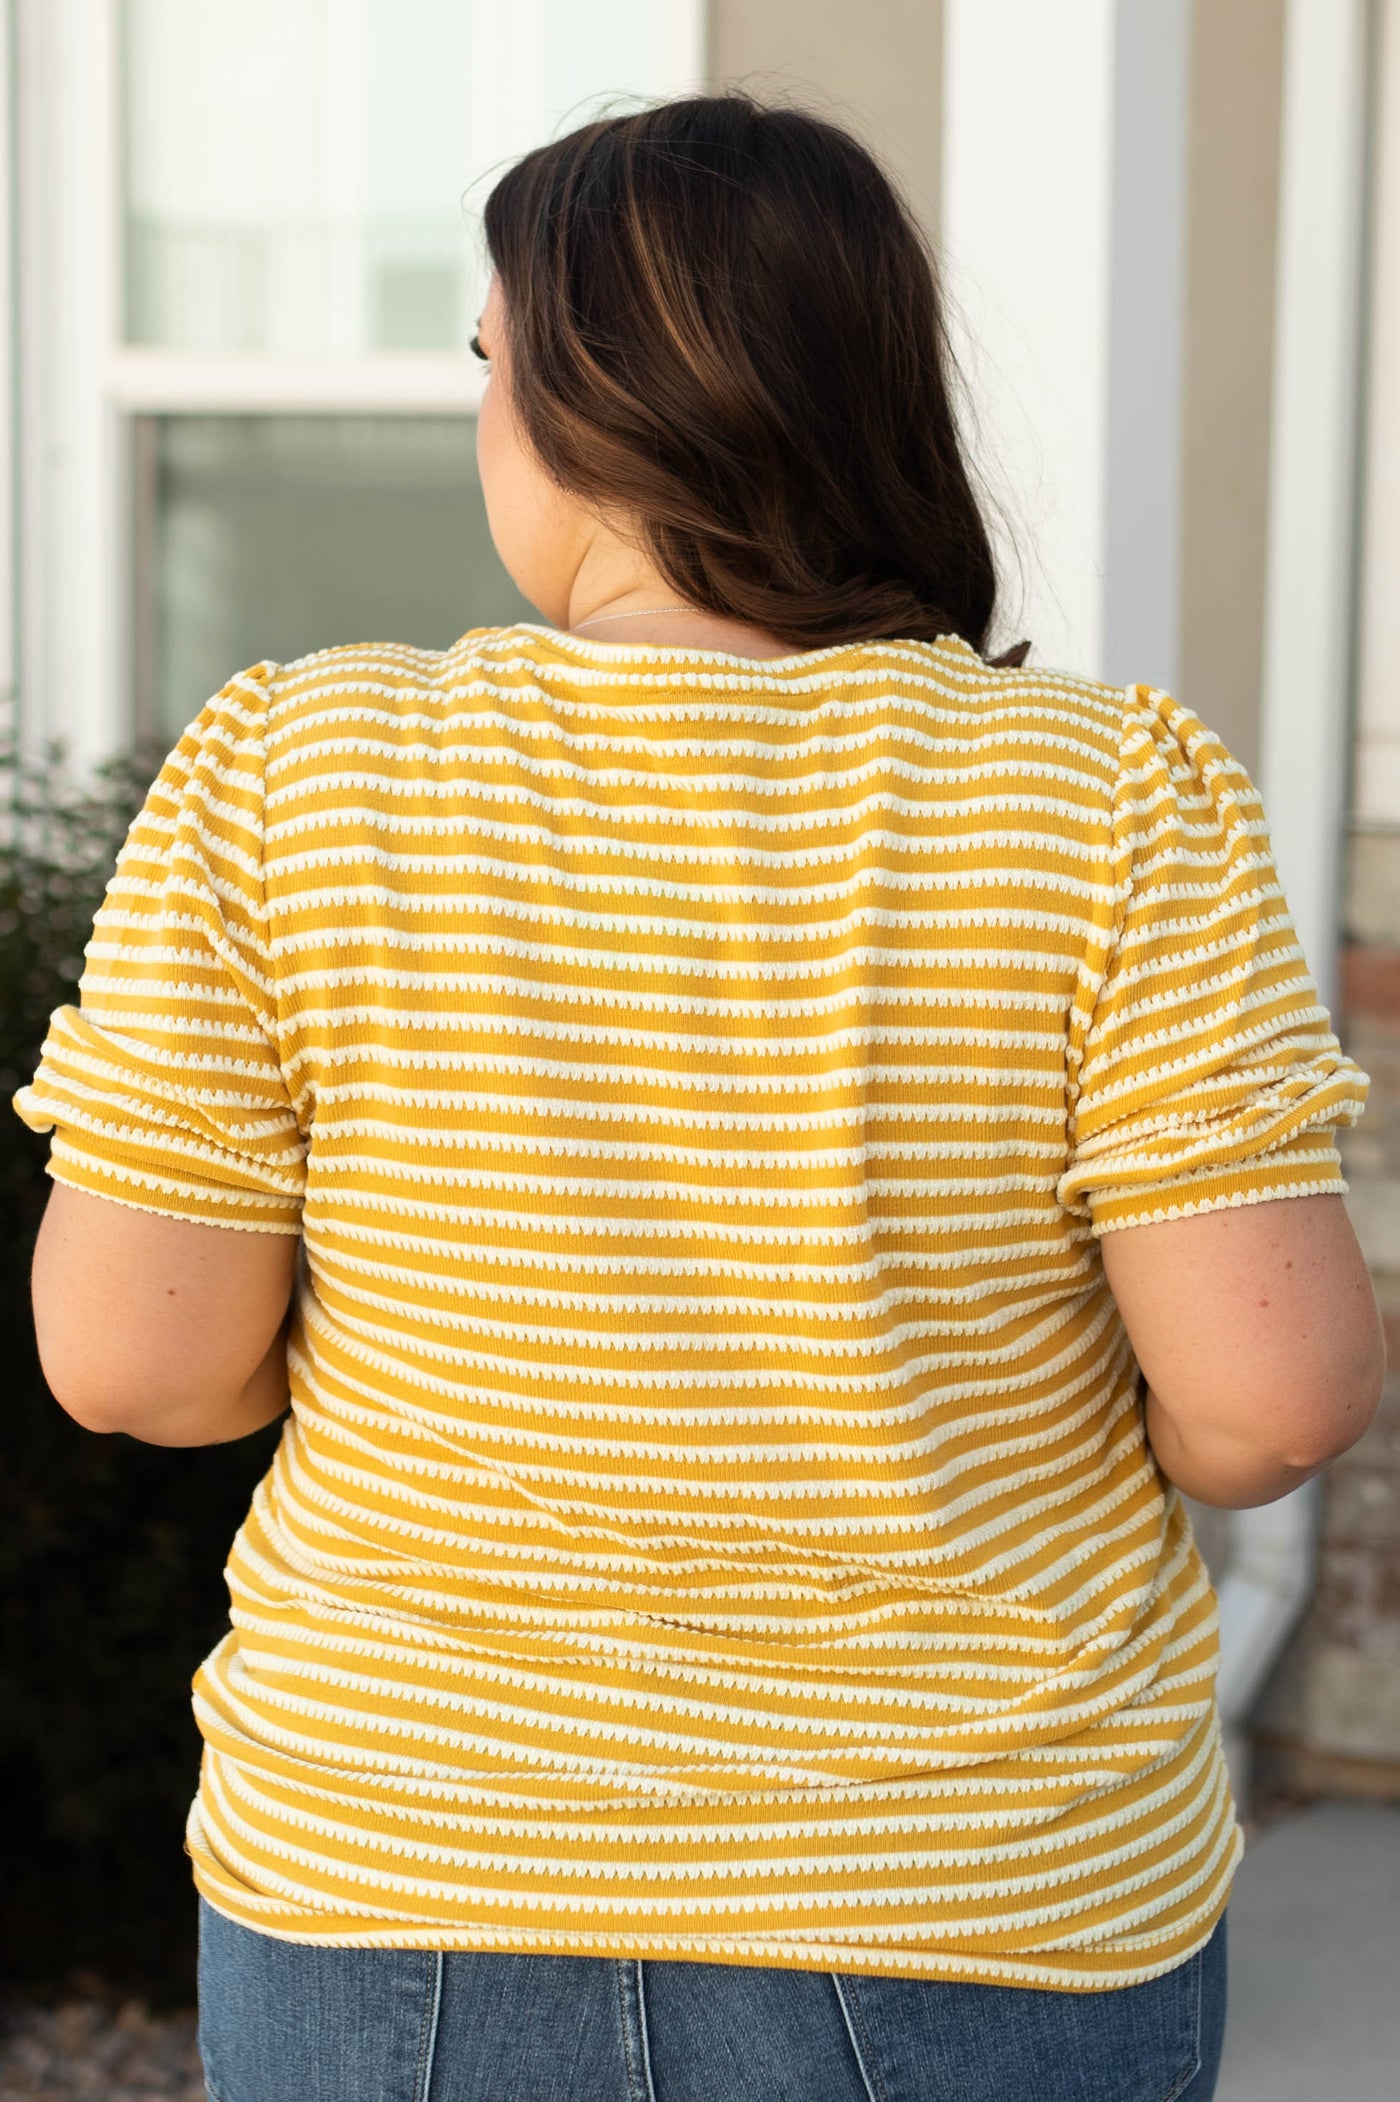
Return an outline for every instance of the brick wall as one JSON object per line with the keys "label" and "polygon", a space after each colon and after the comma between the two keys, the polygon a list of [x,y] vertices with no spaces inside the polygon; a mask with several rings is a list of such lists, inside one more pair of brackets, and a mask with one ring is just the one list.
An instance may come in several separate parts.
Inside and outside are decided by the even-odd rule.
{"label": "brick wall", "polygon": [[1253,1737],[1259,1785],[1293,1791],[1380,1795],[1400,1800],[1400,831],[1368,830],[1352,837],[1349,854],[1342,978],[1336,1027],[1347,1050],[1372,1077],[1366,1115],[1339,1140],[1350,1193],[1347,1206],[1367,1258],[1385,1320],[1391,1369],[1377,1420],[1359,1443],[1328,1470],[1322,1486],[1318,1581],[1314,1600],[1256,1707]]}

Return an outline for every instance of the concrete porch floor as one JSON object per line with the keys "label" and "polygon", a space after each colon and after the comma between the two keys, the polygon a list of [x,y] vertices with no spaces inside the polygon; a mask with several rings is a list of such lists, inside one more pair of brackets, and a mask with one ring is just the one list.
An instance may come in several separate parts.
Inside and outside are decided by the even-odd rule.
{"label": "concrete porch floor", "polygon": [[1400,2102],[1400,1805],[1352,1800],[1313,1803],[1264,1826],[1250,1842],[1233,1886],[1228,1927],[1229,2016],[1216,2102]]}

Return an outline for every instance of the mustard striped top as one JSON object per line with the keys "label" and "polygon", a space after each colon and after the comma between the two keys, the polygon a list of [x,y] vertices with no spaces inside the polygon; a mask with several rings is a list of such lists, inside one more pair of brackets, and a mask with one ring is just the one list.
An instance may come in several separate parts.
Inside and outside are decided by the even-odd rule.
{"label": "mustard striped top", "polygon": [[843,646],[773,660],[592,642],[529,625],[470,632],[443,654],[383,644],[341,648],[235,676],[181,739],[130,834],[89,946],[79,1008],[60,1009],[19,1113],[53,1135],[52,1173],[78,1188],[178,1217],[305,1237],[282,1440],[229,1554],[231,1626],[193,1681],[204,1754],[186,1841],[199,1891],[231,1920],[304,1943],[676,1957],[1091,1991],[1146,1980],[1193,1954],[1221,1914],[1241,1849],[1215,1711],[1216,1605],[1183,1505],[1146,1448],[1136,1366],[1098,1259],[1104,1230],[1269,1197],[1344,1190],[1331,1128],[1359,1116],[1367,1080],[1340,1051],[1294,939],[1254,787],[1217,738],[1168,694],[1043,669],[989,669],[964,640]]}

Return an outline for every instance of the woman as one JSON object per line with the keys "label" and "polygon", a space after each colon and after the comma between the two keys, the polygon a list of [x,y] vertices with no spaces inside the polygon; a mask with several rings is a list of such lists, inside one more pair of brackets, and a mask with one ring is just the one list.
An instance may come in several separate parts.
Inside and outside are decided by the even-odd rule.
{"label": "woman", "polygon": [[232,1627],[194,1679],[205,1756],[186,1838],[201,1902],[201,2048],[217,2102],[559,2102],[967,2097],[1206,2101],[1224,2024],[1224,1911],[1241,1846],[1214,1709],[1215,1604],[1179,1493],[1240,1506],[1279,1497],[1360,1436],[1379,1398],[1380,1334],[1331,1139],[1365,1100],[1296,949],[1250,780],[1212,734],[1170,695],[985,657],[996,578],[950,414],[946,351],[930,260],[878,166],[830,124],[725,94],[591,125],[521,161],[489,199],[480,474],[504,563],[550,624],[470,631],[444,654],[372,643],[239,673],[186,732],[136,823],[96,926],[79,1008],[60,1011],[20,1113],[56,1137],[34,1292],[43,1359],[57,1397],[83,1423],[169,1445],[221,1442],[292,1411],[229,1560]]}

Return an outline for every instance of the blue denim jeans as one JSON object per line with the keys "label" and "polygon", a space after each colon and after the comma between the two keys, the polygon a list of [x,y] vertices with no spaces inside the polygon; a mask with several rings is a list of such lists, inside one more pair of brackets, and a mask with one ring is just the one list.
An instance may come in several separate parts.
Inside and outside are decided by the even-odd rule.
{"label": "blue denim jeans", "polygon": [[1207,2102],[1214,2093],[1226,2014],[1225,1918],[1203,1949],[1171,1972],[1143,1984],[1085,1993],[709,1963],[527,1954],[328,1948],[270,1938],[227,1919],[200,1899],[199,2043],[212,2102],[1179,2102]]}

